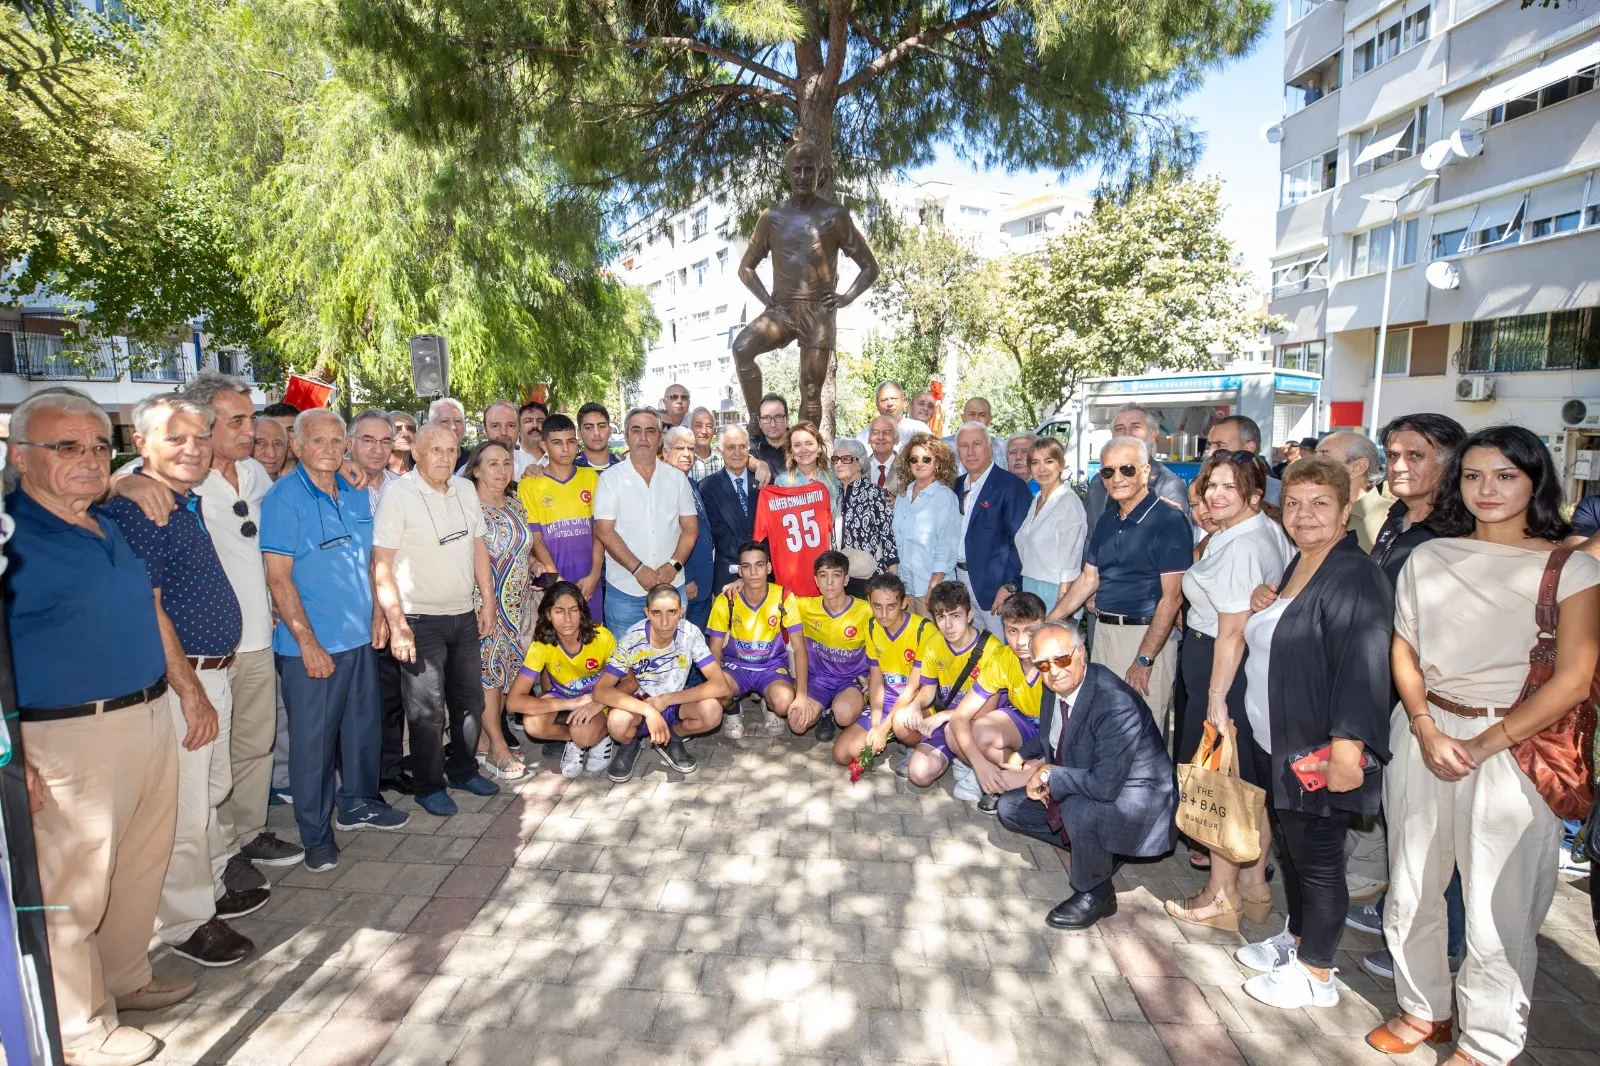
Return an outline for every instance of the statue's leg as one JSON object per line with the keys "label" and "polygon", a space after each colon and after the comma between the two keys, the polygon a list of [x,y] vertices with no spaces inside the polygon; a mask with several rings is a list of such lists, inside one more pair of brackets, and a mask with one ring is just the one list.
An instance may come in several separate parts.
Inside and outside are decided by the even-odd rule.
{"label": "statue's leg", "polygon": [[736,337],[732,346],[733,358],[749,418],[753,421],[758,417],[761,398],[764,393],[762,372],[757,362],[757,356],[788,343],[788,330],[768,311],[750,322]]}
{"label": "statue's leg", "polygon": [[830,361],[835,354],[832,348],[807,348],[801,350],[799,370],[801,399],[799,418],[820,426],[822,418],[822,393]]}

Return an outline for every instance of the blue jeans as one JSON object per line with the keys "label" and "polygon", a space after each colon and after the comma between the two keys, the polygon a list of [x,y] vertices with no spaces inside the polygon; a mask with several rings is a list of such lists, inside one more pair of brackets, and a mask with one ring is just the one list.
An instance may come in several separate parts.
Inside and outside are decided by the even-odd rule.
{"label": "blue jeans", "polygon": [[[331,655],[335,668],[330,678],[310,679],[299,656],[275,655],[276,664],[289,723],[289,786],[295,798],[294,811],[302,844],[305,848],[334,846],[329,813],[335,801],[341,814],[350,815],[367,802],[381,798],[378,790],[382,727],[375,650],[365,645]],[[336,765],[338,770],[338,788],[335,792]]]}
{"label": "blue jeans", "polygon": [[[1459,959],[1464,948],[1465,928],[1466,923],[1463,890],[1459,869],[1456,869],[1445,891],[1444,898],[1447,910],[1447,955],[1453,959]],[[1377,906],[1378,914],[1381,922],[1387,895],[1386,891],[1379,899]]]}
{"label": "blue jeans", "polygon": [[646,596],[631,596],[612,586],[608,585],[605,592],[603,611],[605,625],[619,643],[627,629],[645,618]]}
{"label": "blue jeans", "polygon": [[707,596],[702,599],[694,602],[689,605],[686,617],[695,626],[704,631],[709,621],[709,617],[715,596]]}

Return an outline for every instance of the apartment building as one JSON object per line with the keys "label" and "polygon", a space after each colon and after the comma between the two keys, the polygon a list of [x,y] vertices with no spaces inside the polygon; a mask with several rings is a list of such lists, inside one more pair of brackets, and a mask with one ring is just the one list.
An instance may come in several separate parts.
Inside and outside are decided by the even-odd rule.
{"label": "apartment building", "polygon": [[[1565,475],[1570,496],[1600,490],[1600,91],[1600,12],[1590,3],[1524,9],[1517,0],[1289,0],[1284,59],[1285,118],[1267,133],[1279,142],[1282,174],[1270,308],[1294,324],[1274,342],[1277,366],[1322,374],[1319,428],[1366,427],[1386,419],[1407,411],[1438,410],[1472,428],[1513,421],[1545,437]],[[1389,311],[1380,381],[1373,376],[1387,277]]]}
{"label": "apartment building", "polygon": [[[688,388],[693,405],[710,407],[722,421],[747,420],[730,350],[741,328],[762,309],[737,276],[747,242],[736,229],[727,203],[710,196],[686,210],[663,219],[658,215],[636,220],[621,233],[622,254],[615,267],[620,277],[650,293],[662,332],[647,354],[644,372],[633,401],[658,404],[667,386],[675,381]],[[1050,234],[1090,212],[1091,202],[1050,187],[1028,196],[940,182],[891,185],[883,190],[885,209],[895,211],[905,223],[939,222],[969,242],[981,256],[1039,251]],[[837,341],[840,351],[859,351],[868,334],[889,328],[864,297],[837,314]],[[839,285],[842,291],[855,276],[855,266],[841,256]],[[771,288],[770,262],[758,268],[764,283]]]}

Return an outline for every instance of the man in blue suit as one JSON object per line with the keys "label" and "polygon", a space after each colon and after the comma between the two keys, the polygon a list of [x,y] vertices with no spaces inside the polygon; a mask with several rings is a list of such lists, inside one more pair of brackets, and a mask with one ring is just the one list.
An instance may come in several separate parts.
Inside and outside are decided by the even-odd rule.
{"label": "man in blue suit", "polygon": [[1004,630],[997,613],[1005,600],[1021,586],[1021,563],[1014,536],[1026,518],[1033,497],[1024,481],[993,462],[993,448],[987,425],[968,421],[956,434],[957,454],[965,473],[957,478],[955,490],[961,505],[963,532],[958,549],[957,572],[972,594],[977,624],[1004,639]]}
{"label": "man in blue suit", "polygon": [[738,577],[738,554],[740,546],[753,538],[753,528],[759,484],[751,469],[748,434],[742,426],[730,425],[721,429],[718,444],[724,464],[723,469],[704,478],[699,484],[703,505],[707,514],[713,543],[713,595]]}

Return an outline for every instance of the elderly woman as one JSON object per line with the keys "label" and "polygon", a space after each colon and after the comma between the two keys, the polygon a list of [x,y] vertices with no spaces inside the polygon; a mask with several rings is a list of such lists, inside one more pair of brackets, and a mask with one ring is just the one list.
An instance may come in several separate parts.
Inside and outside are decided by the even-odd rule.
{"label": "elderly woman", "polygon": [[[1207,722],[1220,731],[1235,728],[1240,752],[1247,756],[1254,742],[1251,718],[1245,712],[1245,627],[1251,616],[1251,594],[1259,584],[1278,579],[1289,560],[1290,546],[1277,520],[1278,509],[1264,502],[1268,470],[1264,460],[1243,452],[1221,452],[1207,460],[1196,479],[1209,521],[1216,526],[1199,558],[1183,575],[1183,591],[1189,604],[1179,666],[1186,700],[1178,749],[1178,762],[1188,762],[1199,747]],[[1257,922],[1266,921],[1273,901],[1266,879],[1267,847],[1253,862],[1240,866],[1221,854],[1212,854],[1208,887],[1185,902],[1166,901],[1167,912],[1178,920],[1237,932],[1242,914]],[[1265,788],[1267,782],[1256,778],[1251,760],[1241,756],[1240,777]]]}
{"label": "elderly woman", "polygon": [[913,613],[926,617],[926,599],[929,592],[955,570],[961,526],[959,504],[955,495],[956,465],[953,452],[931,433],[914,433],[896,457],[894,471],[898,483],[905,486],[896,500],[892,524],[900,565],[899,576],[905,585]]}
{"label": "elderly woman", "polygon": [[[1436,905],[1452,866],[1461,869],[1467,917],[1466,948],[1454,989],[1460,1041],[1448,1063],[1498,1066],[1516,1059],[1523,1050],[1537,958],[1536,935],[1553,901],[1562,824],[1509,749],[1550,727],[1588,695],[1600,648],[1600,562],[1584,554],[1551,556],[1571,530],[1561,513],[1562,483],[1545,443],[1521,426],[1482,429],[1464,439],[1441,486],[1432,521],[1440,537],[1414,548],[1396,588],[1392,667],[1402,706],[1394,716],[1390,740],[1396,755],[1384,789],[1391,863],[1384,931],[1392,954],[1400,1014],[1368,1035],[1368,1043],[1386,1053],[1403,1054],[1423,1043],[1451,1040],[1452,997],[1445,928]],[[1542,633],[1534,612],[1547,582],[1557,609],[1553,676],[1532,694],[1522,699],[1531,653]]]}
{"label": "elderly woman", "polygon": [[[1282,486],[1284,527],[1298,550],[1283,574],[1280,597],[1245,621],[1245,711],[1251,728],[1254,778],[1267,792],[1267,808],[1283,874],[1289,915],[1283,932],[1236,952],[1239,963],[1264,972],[1244,983],[1245,992],[1265,1004],[1287,1009],[1338,1004],[1332,969],[1349,903],[1344,875],[1346,830],[1353,815],[1376,815],[1382,798],[1378,765],[1389,758],[1390,681],[1387,661],[1393,598],[1384,575],[1346,532],[1350,508],[1350,479],[1342,462],[1314,455],[1287,466]],[[1326,785],[1309,789],[1292,763],[1314,753],[1310,769],[1325,778]],[[1215,518],[1219,504],[1208,497]]]}
{"label": "elderly woman", "polygon": [[[851,577],[846,590],[851,595],[865,600],[867,579],[881,573],[897,573],[899,557],[894,538],[891,507],[885,494],[863,477],[868,449],[856,438],[841,438],[834,441],[831,457],[832,470],[841,487],[838,497],[834,542],[852,561],[852,571],[862,575]],[[863,554],[872,560],[870,568],[857,565],[858,560],[864,564]]]}
{"label": "elderly woman", "polygon": [[495,623],[493,632],[480,641],[484,698],[479,755],[484,772],[509,782],[526,777],[530,771],[505,738],[502,722],[505,695],[516,677],[524,646],[521,634],[525,597],[533,591],[530,584],[531,534],[524,509],[515,495],[507,497],[507,488],[513,484],[514,457],[509,447],[497,441],[487,441],[470,452],[462,474],[476,486],[485,526],[485,537],[494,581]]}
{"label": "elderly woman", "polygon": [[1046,437],[1032,442],[1028,466],[1017,476],[1030,477],[1037,486],[1035,498],[1014,538],[1022,566],[1022,590],[1036,594],[1047,606],[1056,603],[1081,572],[1083,555],[1088,531],[1085,507],[1065,479],[1066,465],[1064,449],[1056,438]]}

